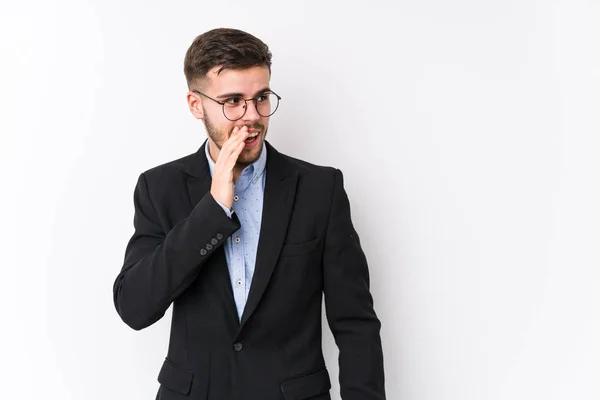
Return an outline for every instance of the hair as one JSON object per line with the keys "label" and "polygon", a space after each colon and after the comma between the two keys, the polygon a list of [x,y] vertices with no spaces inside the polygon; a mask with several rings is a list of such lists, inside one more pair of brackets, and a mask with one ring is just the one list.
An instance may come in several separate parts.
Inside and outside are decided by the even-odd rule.
{"label": "hair", "polygon": [[206,32],[196,37],[186,53],[184,63],[184,72],[189,88],[198,81],[204,79],[210,70],[218,66],[217,74],[226,69],[245,69],[257,66],[266,66],[271,74],[271,59],[272,55],[266,44],[254,36],[241,30],[225,28],[218,28]]}

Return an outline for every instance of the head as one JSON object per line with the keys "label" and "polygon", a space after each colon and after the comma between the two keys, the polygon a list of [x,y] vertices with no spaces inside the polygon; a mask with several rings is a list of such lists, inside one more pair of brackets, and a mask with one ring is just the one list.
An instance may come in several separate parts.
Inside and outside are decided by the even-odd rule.
{"label": "head", "polygon": [[[263,148],[270,118],[260,104],[269,98],[271,70],[271,54],[266,44],[250,34],[239,30],[221,28],[206,32],[196,37],[186,53],[184,64],[184,70],[189,91],[187,97],[189,108],[193,115],[204,122],[208,137],[211,157],[216,161],[223,145],[231,135],[234,128],[247,126],[251,133],[258,133],[256,144],[245,148],[240,155],[236,166],[242,168],[252,163],[258,159]],[[243,109],[244,99],[258,98],[258,102],[248,100]],[[232,115],[229,110],[242,110],[239,114]],[[228,110],[224,110],[224,106],[218,102],[225,103]],[[242,113],[242,117],[235,120]]]}

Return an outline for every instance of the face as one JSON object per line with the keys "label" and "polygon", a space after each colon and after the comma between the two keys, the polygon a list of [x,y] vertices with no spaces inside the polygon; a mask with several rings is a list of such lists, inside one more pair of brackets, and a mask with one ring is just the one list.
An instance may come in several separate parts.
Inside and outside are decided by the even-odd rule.
{"label": "face", "polygon": [[[255,131],[258,135],[254,143],[248,143],[238,158],[237,167],[244,167],[256,161],[259,157],[263,148],[266,135],[268,129],[269,117],[264,117],[257,113],[254,102],[248,100],[245,114],[241,119],[234,121],[228,120],[223,113],[223,106],[194,92],[188,92],[188,102],[192,114],[197,118],[203,120],[209,139],[209,146],[211,157],[216,161],[224,143],[228,140],[236,126],[240,128],[246,126],[251,136]],[[217,66],[208,73],[204,85],[198,90],[210,97],[221,102],[226,102],[233,97],[241,97],[248,99],[256,97],[269,88],[270,75],[267,67],[258,66],[243,70],[223,70],[220,74],[216,74]]]}

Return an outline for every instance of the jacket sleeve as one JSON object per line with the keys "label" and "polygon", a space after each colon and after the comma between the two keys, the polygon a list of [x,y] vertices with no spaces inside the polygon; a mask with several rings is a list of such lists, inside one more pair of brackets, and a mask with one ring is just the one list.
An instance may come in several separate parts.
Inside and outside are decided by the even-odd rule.
{"label": "jacket sleeve", "polygon": [[339,378],[342,400],[385,400],[383,351],[380,336],[381,324],[373,308],[373,301],[369,287],[370,283],[367,261],[360,245],[359,237],[352,224],[349,200],[343,186],[343,176],[341,170],[336,170],[334,190],[325,242],[323,258],[324,290],[327,320],[339,350]]}
{"label": "jacket sleeve", "polygon": [[123,321],[133,329],[139,330],[151,325],[162,317],[172,302],[187,289],[198,275],[208,259],[225,241],[231,235],[241,227],[235,212],[230,219],[209,192],[198,203],[187,218],[183,219],[168,232],[164,232],[159,223],[157,213],[150,197],[145,175],[141,173],[134,191],[134,233],[127,245],[124,260],[124,264],[113,285],[113,298],[116,309]]}

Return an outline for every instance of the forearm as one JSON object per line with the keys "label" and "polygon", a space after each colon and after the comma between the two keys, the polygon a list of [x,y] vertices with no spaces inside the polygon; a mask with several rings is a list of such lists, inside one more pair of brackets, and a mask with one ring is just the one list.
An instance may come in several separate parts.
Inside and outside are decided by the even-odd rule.
{"label": "forearm", "polygon": [[339,378],[341,395],[343,400],[385,400],[385,388],[383,354],[380,333],[381,324],[372,308],[368,310],[356,310],[345,315],[334,311],[332,306],[327,311],[329,325],[332,331],[337,346],[339,350]]}
{"label": "forearm", "polygon": [[145,328],[160,319],[174,300],[186,290],[198,275],[207,261],[229,236],[239,229],[239,220],[235,217],[230,219],[208,193],[196,206],[188,217],[181,221],[165,235],[156,228],[155,217],[147,199],[147,190],[141,187],[136,201],[135,232],[127,246],[124,265],[114,284],[113,291],[115,307],[125,323],[137,330]]}
{"label": "forearm", "polygon": [[343,256],[337,257],[337,264],[332,258],[328,266],[327,278],[325,282],[325,299],[327,319],[339,351],[339,378],[342,400],[381,400],[385,399],[383,354],[380,333],[381,324],[373,308],[373,300],[369,290],[369,280],[366,260],[356,239],[355,244],[346,246]]}

